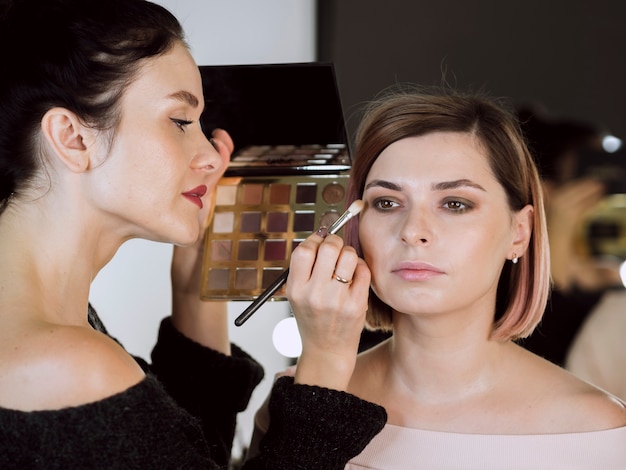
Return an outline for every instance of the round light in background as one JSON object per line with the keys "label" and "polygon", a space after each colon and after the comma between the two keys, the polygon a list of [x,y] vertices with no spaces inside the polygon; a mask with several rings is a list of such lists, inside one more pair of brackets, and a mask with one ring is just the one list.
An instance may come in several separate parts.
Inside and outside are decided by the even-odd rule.
{"label": "round light in background", "polygon": [[611,135],[607,135],[603,137],[602,144],[603,148],[606,152],[613,153],[620,149],[622,145],[622,141],[618,137]]}
{"label": "round light in background", "polygon": [[294,358],[300,356],[302,349],[302,345],[301,340],[297,326],[296,321],[294,317],[289,317],[280,321],[274,328],[272,338],[275,349],[281,354],[286,357]]}
{"label": "round light in background", "polygon": [[619,272],[622,283],[626,288],[626,261],[620,265],[620,267]]}

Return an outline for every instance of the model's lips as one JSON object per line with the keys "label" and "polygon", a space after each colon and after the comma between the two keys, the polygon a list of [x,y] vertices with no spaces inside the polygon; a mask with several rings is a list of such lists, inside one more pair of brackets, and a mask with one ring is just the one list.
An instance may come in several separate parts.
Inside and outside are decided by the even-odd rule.
{"label": "model's lips", "polygon": [[393,268],[392,272],[404,280],[411,281],[421,281],[431,279],[445,273],[443,271],[428,263],[420,262],[402,262]]}
{"label": "model's lips", "polygon": [[201,209],[203,208],[203,203],[201,198],[205,195],[208,189],[206,185],[201,185],[193,189],[183,193],[183,197],[184,196],[195,204]]}

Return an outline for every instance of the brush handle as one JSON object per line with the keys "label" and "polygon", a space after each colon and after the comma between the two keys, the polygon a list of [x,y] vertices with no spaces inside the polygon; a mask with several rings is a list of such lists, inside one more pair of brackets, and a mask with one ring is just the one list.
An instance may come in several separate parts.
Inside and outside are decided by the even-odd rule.
{"label": "brush handle", "polygon": [[246,308],[235,320],[235,326],[241,326],[246,321],[286,282],[289,272],[289,268],[287,268],[269,287]]}

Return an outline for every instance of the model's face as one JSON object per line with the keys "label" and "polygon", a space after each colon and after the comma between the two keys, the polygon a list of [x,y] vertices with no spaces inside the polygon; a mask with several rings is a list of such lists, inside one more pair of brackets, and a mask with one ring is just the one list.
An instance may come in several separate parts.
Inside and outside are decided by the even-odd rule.
{"label": "model's face", "polygon": [[123,222],[119,226],[123,236],[139,237],[179,244],[188,244],[198,239],[208,208],[213,189],[226,167],[227,161],[217,153],[200,128],[199,120],[204,104],[201,79],[197,66],[184,45],[177,45],[165,55],[149,60],[142,68],[139,76],[128,88],[122,100],[121,120],[109,153],[94,173],[91,183],[97,187],[98,204],[114,220]]}
{"label": "model's face", "polygon": [[364,257],[372,272],[372,286],[377,295],[395,310],[403,313],[426,314],[465,311],[470,308],[493,313],[497,284],[503,265],[516,249],[518,257],[522,254],[514,243],[520,236],[519,218],[526,224],[530,218],[513,213],[509,208],[504,190],[492,173],[484,152],[473,137],[463,133],[439,132],[417,137],[406,138],[392,144],[381,153],[367,176],[363,198],[366,205],[359,219],[359,235]]}

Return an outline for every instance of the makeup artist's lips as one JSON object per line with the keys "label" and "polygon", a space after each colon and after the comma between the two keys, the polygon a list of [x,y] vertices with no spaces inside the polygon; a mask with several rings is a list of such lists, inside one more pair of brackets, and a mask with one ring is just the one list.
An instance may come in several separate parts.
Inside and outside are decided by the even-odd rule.
{"label": "makeup artist's lips", "polygon": [[407,281],[421,281],[428,280],[441,275],[445,273],[444,272],[430,264],[421,262],[403,262],[392,269],[392,273]]}
{"label": "makeup artist's lips", "polygon": [[201,185],[193,189],[182,194],[185,197],[195,204],[201,209],[203,208],[203,203],[201,198],[205,195],[208,189],[206,185]]}

